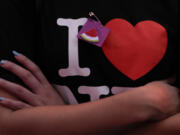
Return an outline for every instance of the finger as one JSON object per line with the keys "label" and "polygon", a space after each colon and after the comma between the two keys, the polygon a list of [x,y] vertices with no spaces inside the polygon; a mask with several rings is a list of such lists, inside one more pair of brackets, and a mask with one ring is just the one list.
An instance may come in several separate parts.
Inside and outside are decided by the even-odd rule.
{"label": "finger", "polygon": [[0,78],[0,87],[4,89],[10,93],[13,94],[20,99],[27,102],[32,105],[36,105],[36,95],[31,92],[23,87],[19,85],[6,80]]}
{"label": "finger", "polygon": [[164,80],[160,80],[165,83],[171,84],[175,83],[176,79],[176,76],[174,74],[173,76],[166,79]]}
{"label": "finger", "polygon": [[43,83],[47,83],[48,82],[46,78],[38,66],[28,58],[22,54],[19,53],[15,51],[13,51],[13,53],[15,56],[15,57],[17,60],[19,62],[32,72],[32,73],[39,81]]}
{"label": "finger", "polygon": [[32,91],[36,92],[39,88],[41,84],[40,83],[32,74],[32,73],[18,65],[12,62],[6,60],[2,60],[0,63],[0,66],[9,71],[13,73],[22,79],[22,80],[28,87],[32,89]]}
{"label": "finger", "polygon": [[27,104],[20,101],[18,101],[7,98],[0,97],[0,104],[8,108],[15,110],[23,109],[32,107],[32,106]]}

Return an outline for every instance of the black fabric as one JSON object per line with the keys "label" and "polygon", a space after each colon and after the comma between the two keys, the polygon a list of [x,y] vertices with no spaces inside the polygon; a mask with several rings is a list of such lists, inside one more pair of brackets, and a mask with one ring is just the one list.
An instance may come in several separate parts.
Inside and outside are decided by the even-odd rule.
{"label": "black fabric", "polygon": [[[133,0],[107,1],[99,0],[87,2],[81,0],[75,1],[45,0],[41,1],[25,0],[27,1],[19,0],[0,0],[0,15],[1,19],[0,24],[0,58],[14,61],[11,51],[16,50],[25,54],[38,64],[51,83],[66,86],[68,86],[76,96],[79,102],[89,101],[89,96],[79,94],[77,90],[80,86],[108,86],[110,89],[115,86],[134,87],[143,85],[151,81],[164,79],[176,74],[177,64],[177,56],[178,52],[177,49],[179,45],[178,40],[178,0]],[[168,36],[168,44],[166,53],[160,62],[149,72],[136,80],[132,80],[122,73],[115,67],[112,64],[106,57],[101,48],[92,45],[83,41],[79,40],[79,65],[81,68],[86,67],[90,68],[91,72],[90,76],[81,77],[83,76],[75,76],[61,77],[58,73],[59,69],[67,68],[69,63],[68,58],[68,28],[59,26],[57,24],[58,18],[75,19],[86,17],[90,11],[93,11],[100,19],[103,24],[105,24],[114,18],[121,18],[126,20],[135,26],[139,22],[146,20],[152,20],[162,25],[167,30]],[[0,76],[12,81],[18,81],[12,74],[0,69]],[[111,92],[108,96],[113,94]]]}
{"label": "black fabric", "polygon": [[[0,23],[0,48],[1,46],[0,53],[0,59],[15,61],[12,54],[12,50],[18,50],[23,52],[29,57],[33,59],[33,55],[34,55],[33,49],[35,45],[34,36],[35,31],[34,26],[34,16],[35,14],[34,1],[30,0],[29,1],[17,0],[19,1],[13,0],[4,0],[0,1],[0,18],[1,16]],[[9,80],[19,82],[19,79],[17,78],[12,74],[2,69],[0,69],[0,71],[1,77],[5,78]]]}

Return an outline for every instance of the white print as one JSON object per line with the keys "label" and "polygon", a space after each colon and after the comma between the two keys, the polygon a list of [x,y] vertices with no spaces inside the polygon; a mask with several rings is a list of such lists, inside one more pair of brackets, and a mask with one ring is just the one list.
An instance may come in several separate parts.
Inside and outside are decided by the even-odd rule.
{"label": "white print", "polygon": [[115,94],[119,94],[125,92],[129,90],[131,90],[131,88],[129,87],[113,87],[111,90],[112,94],[117,95]]}
{"label": "white print", "polygon": [[90,75],[90,69],[88,68],[80,68],[79,63],[78,45],[78,37],[77,39],[78,32],[78,28],[79,26],[83,26],[86,23],[87,19],[88,18],[72,19],[68,19],[60,18],[57,20],[57,24],[60,26],[64,26],[68,27],[68,45],[69,43],[68,47],[69,63],[69,67],[65,69],[61,69],[59,70],[59,74],[61,77],[76,76],[82,76],[86,77]]}
{"label": "white print", "polygon": [[84,86],[80,86],[78,90],[79,93],[82,94],[88,94],[90,97],[90,101],[95,101],[101,98],[100,97],[100,96],[105,95],[109,95],[110,91],[108,87],[107,86],[93,87]]}
{"label": "white print", "polygon": [[[100,99],[100,96],[104,95],[108,95],[110,94],[110,90],[108,86],[101,86],[97,87],[89,86],[80,86],[78,89],[79,94],[86,94],[90,96],[90,101],[96,101]],[[76,98],[68,86],[55,85],[55,87],[62,97],[66,103],[71,104],[78,104],[78,102]],[[121,94],[119,93],[125,92],[132,89],[133,88],[127,87],[113,87],[111,90],[112,94],[114,95]]]}
{"label": "white print", "polygon": [[[59,75],[62,77],[75,76],[81,76],[85,77],[89,76],[91,72],[90,70],[91,69],[87,67],[85,68],[81,68],[79,64],[79,59],[78,44],[78,40],[77,36],[78,34],[78,30],[79,26],[83,26],[87,21],[87,18],[71,19],[58,18],[57,23],[60,26],[64,26],[68,27],[68,67],[64,69],[60,69],[59,71]],[[114,87],[110,90],[111,89],[107,86],[99,86],[95,87],[91,86],[80,86],[78,89],[79,94],[88,95],[90,96],[90,101],[94,101],[99,100],[102,95],[106,96],[110,94],[111,91],[112,93],[113,94],[118,94],[126,91],[131,89],[132,88],[124,87]],[[76,98],[69,87],[67,86],[55,85],[56,88],[66,103],[71,104],[78,104],[78,102]]]}

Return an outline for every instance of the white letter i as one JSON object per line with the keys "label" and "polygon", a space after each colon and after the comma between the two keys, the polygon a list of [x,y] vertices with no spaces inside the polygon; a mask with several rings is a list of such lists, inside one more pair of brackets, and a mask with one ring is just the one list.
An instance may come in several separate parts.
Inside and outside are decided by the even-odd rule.
{"label": "white letter i", "polygon": [[78,45],[78,37],[77,39],[78,31],[78,27],[84,25],[86,23],[87,19],[88,18],[72,19],[66,19],[60,18],[57,20],[57,24],[60,26],[67,26],[68,28],[69,37],[68,39],[69,45],[68,45],[69,63],[69,67],[65,69],[61,69],[59,70],[59,74],[61,77],[74,76],[83,76],[85,77],[90,75],[90,69],[88,68],[80,68],[79,64],[79,60]]}

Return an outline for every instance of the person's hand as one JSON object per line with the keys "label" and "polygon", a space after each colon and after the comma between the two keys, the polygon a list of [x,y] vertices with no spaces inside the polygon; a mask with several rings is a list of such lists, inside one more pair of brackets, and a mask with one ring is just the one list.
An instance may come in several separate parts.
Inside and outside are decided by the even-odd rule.
{"label": "person's hand", "polygon": [[180,104],[179,93],[179,89],[171,85],[171,84],[173,81],[173,80],[171,77],[170,79],[159,81],[157,81],[151,82],[143,86],[134,89],[138,89],[138,90],[142,95],[142,97],[144,92],[146,96],[145,97],[150,99],[153,109],[154,107],[154,112],[156,112],[152,118],[152,120],[160,120],[166,118],[175,114],[179,112],[180,110]]}
{"label": "person's hand", "polygon": [[6,80],[1,78],[0,81],[0,87],[12,94],[16,96],[16,97],[21,100],[14,100],[6,98],[0,97],[0,104],[14,110],[22,109],[24,108],[36,106],[55,105],[60,105],[64,104],[63,100],[61,98],[55,90],[52,85],[51,85],[43,74],[39,67],[26,57],[23,55],[15,51],[13,51],[14,54],[17,61],[25,67],[25,68],[22,67],[10,61],[6,60],[1,60],[0,65],[3,68],[13,73],[19,77],[28,87],[29,89],[26,88],[20,85]]}

